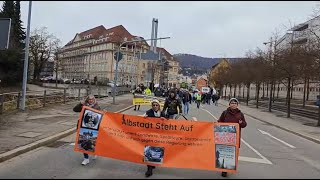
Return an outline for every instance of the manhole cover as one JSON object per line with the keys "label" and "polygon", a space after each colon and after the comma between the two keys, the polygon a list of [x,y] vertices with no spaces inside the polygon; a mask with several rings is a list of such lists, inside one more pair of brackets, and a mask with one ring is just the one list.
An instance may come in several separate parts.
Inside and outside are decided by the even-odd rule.
{"label": "manhole cover", "polygon": [[30,132],[25,132],[27,133],[23,133],[16,136],[22,137],[31,138],[32,138],[42,135],[42,133]]}
{"label": "manhole cover", "polygon": [[68,144],[68,142],[60,141],[56,141],[48,145],[45,146],[47,147],[54,148],[58,148],[66,144]]}

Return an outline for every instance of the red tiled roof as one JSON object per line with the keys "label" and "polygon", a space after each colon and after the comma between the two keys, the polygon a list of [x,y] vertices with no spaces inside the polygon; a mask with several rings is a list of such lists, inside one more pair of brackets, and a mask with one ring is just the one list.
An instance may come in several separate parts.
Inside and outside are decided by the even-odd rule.
{"label": "red tiled roof", "polygon": [[101,26],[98,26],[94,28],[90,29],[80,33],[78,34],[82,37],[90,34],[92,34],[93,37],[96,38],[101,34],[103,34],[106,30],[106,29],[103,25],[99,25]]}
{"label": "red tiled roof", "polygon": [[173,57],[166,49],[157,47],[156,50],[157,52],[161,52],[163,54],[169,59],[171,59],[171,57]]}
{"label": "red tiled roof", "polygon": [[[150,47],[150,45],[145,41],[140,41],[142,42],[137,42],[136,45],[140,47],[142,45],[146,45],[144,46]],[[136,38],[142,38],[144,37],[137,36],[133,36]]]}
{"label": "red tiled roof", "polygon": [[[135,38],[140,36],[135,36],[129,33],[125,27],[121,25],[120,25],[107,29],[102,25],[96,27],[85,31],[80,33],[77,33],[73,39],[65,45],[68,45],[72,43],[77,35],[78,35],[82,38],[90,34],[93,36],[89,39],[99,39],[99,37],[103,35],[103,37],[108,37],[107,41],[109,42],[113,42],[118,43],[123,42],[126,37],[127,41],[133,40]],[[139,47],[141,47],[141,45],[146,45],[144,46],[150,47],[148,43],[145,41],[141,41],[143,42],[138,42],[135,44]]]}
{"label": "red tiled roof", "polygon": [[118,25],[118,26],[113,27],[106,30],[106,34],[108,34],[108,41],[111,42],[115,42],[119,43],[124,41],[125,37],[127,40],[131,40],[133,37],[122,25]]}

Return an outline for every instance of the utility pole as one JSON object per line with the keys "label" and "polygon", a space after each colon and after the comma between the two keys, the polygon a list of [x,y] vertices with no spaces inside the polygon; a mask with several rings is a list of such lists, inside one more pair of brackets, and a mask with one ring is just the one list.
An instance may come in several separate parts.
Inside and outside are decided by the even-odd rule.
{"label": "utility pole", "polygon": [[135,66],[133,66],[135,62],[136,50],[136,42],[134,42],[134,46],[133,57],[131,65],[131,90],[135,89],[133,88],[134,86],[133,87],[134,74],[133,76],[134,72],[133,74],[133,67]]}
{"label": "utility pole", "polygon": [[27,80],[28,62],[29,52],[30,32],[31,18],[32,2],[32,1],[29,1],[28,18],[27,30],[26,35],[26,40],[25,55],[24,66],[23,77],[22,94],[21,106],[20,106],[23,111],[25,110],[26,92]]}

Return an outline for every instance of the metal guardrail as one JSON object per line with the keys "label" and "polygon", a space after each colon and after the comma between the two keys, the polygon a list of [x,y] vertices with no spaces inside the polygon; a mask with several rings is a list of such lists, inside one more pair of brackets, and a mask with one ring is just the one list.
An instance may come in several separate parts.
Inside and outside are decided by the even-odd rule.
{"label": "metal guardrail", "polygon": [[[291,114],[296,115],[303,117],[309,118],[314,120],[318,120],[319,118],[319,112],[318,107],[314,106],[310,107],[306,106],[305,108],[302,108],[302,105],[292,104],[291,103],[290,112]],[[272,102],[272,107],[271,109],[283,112],[287,112],[287,107],[284,103],[283,105],[283,99],[279,101],[276,100],[273,104]],[[268,107],[269,102],[263,102],[259,101],[259,107],[269,108]],[[250,99],[249,102],[249,104],[254,105],[256,105],[256,100],[254,99]],[[246,102],[246,99],[240,98],[236,98],[241,102]]]}
{"label": "metal guardrail", "polygon": [[[309,118],[311,119],[318,120],[319,116],[318,112],[315,109],[315,111],[304,109],[294,107],[290,107],[290,113],[296,115]],[[277,110],[283,112],[287,112],[287,106],[283,105],[276,104],[272,104],[272,109]],[[259,106],[268,108],[268,104],[266,103],[261,103],[260,101]]]}
{"label": "metal guardrail", "polygon": [[[85,98],[90,93],[88,89],[76,89],[76,93],[68,93],[68,89],[55,89],[53,90],[48,89],[41,91],[26,91],[26,109],[35,109],[47,106],[49,104],[64,103],[77,100],[81,100]],[[20,108],[21,92],[13,92],[7,93],[0,94],[0,114],[3,114],[16,111]],[[117,88],[116,96],[125,94],[130,93],[130,88]],[[98,93],[94,93],[96,98],[101,98],[106,97],[106,95],[102,95],[99,90]],[[113,94],[110,92],[108,92],[108,96],[110,96]]]}

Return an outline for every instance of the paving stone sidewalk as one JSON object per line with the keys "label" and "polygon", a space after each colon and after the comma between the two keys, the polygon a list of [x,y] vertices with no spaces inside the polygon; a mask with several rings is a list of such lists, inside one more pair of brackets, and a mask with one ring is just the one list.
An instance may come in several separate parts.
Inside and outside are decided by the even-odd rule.
{"label": "paving stone sidewalk", "polygon": [[[18,112],[14,114],[5,115],[1,115],[0,125],[0,156],[4,153],[26,145],[58,134],[76,127],[78,116],[79,118],[79,113],[73,112],[73,107],[80,101],[75,101],[71,102],[67,102],[66,104],[52,104],[40,109],[32,110],[28,110],[24,112]],[[130,106],[132,103],[132,94],[125,94],[127,95],[116,96],[116,105],[112,104],[112,97],[103,98],[97,100],[102,109],[106,109],[108,111],[115,112],[123,109]]]}

